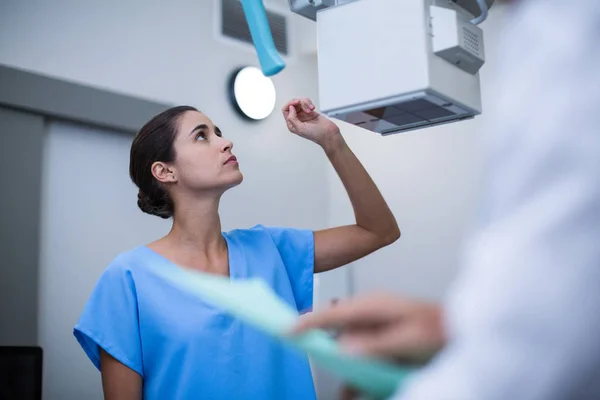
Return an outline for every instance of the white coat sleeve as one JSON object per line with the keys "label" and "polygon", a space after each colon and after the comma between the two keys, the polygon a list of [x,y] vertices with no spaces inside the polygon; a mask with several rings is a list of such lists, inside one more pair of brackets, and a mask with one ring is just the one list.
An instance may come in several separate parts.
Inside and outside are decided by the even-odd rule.
{"label": "white coat sleeve", "polygon": [[502,71],[493,90],[494,104],[489,110],[493,123],[487,119],[485,137],[486,178],[479,224],[466,245],[462,270],[445,303],[449,344],[414,381],[397,394],[396,400],[537,400],[600,399],[600,0],[529,0],[519,5],[503,36]]}

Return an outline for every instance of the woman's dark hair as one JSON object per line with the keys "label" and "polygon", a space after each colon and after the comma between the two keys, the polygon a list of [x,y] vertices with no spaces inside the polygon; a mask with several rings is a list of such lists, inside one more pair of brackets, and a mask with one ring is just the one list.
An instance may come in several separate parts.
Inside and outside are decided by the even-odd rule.
{"label": "woman's dark hair", "polygon": [[182,114],[188,111],[199,111],[191,106],[178,106],[169,109],[155,116],[142,127],[133,140],[130,153],[130,163],[129,170],[131,179],[139,189],[137,204],[143,212],[161,217],[166,219],[172,217],[174,213],[174,205],[168,194],[154,177],[151,171],[152,164],[157,161],[166,162],[172,162],[175,158],[175,153],[173,145],[178,127],[178,121]]}

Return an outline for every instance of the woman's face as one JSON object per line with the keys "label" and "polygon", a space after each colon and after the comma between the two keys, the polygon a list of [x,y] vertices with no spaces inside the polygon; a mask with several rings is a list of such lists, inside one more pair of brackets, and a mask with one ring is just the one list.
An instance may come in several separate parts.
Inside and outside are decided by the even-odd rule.
{"label": "woman's face", "polygon": [[175,161],[168,167],[172,170],[174,181],[179,189],[188,192],[222,192],[241,183],[243,179],[237,160],[232,152],[233,143],[223,138],[220,131],[207,116],[199,112],[189,111],[181,116],[178,121],[178,131],[174,141]]}

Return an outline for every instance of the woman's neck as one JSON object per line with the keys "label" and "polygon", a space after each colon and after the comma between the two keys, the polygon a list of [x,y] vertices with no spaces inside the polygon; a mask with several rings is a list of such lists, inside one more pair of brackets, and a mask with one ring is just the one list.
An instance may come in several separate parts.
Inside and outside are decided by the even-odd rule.
{"label": "woman's neck", "polygon": [[176,263],[188,267],[222,275],[228,275],[228,253],[227,244],[222,234],[220,219],[218,212],[219,204],[219,198],[191,201],[192,206],[181,206],[176,208],[173,225],[170,232],[163,238],[149,245],[149,247]]}
{"label": "woman's neck", "polygon": [[177,209],[175,214],[172,228],[166,238],[172,243],[183,248],[189,248],[198,253],[210,253],[223,248],[224,242],[222,235],[220,218],[218,213],[219,203],[219,198],[212,198],[194,202],[193,206],[189,207],[182,207]]}

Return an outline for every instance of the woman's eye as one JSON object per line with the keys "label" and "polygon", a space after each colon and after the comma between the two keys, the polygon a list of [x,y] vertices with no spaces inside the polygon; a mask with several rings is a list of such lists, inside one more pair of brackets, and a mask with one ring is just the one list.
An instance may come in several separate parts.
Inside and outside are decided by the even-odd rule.
{"label": "woman's eye", "polygon": [[206,136],[204,132],[198,132],[196,135],[196,140],[205,140],[206,138]]}

